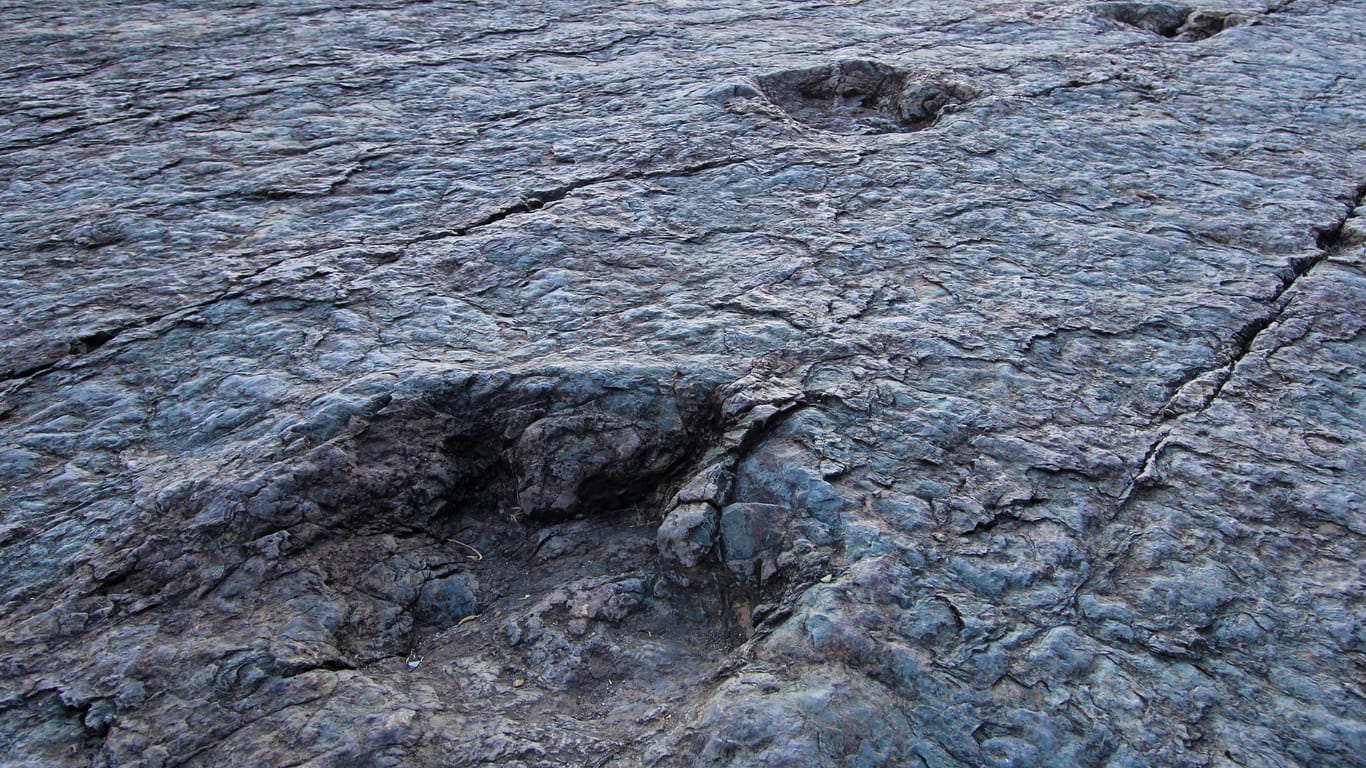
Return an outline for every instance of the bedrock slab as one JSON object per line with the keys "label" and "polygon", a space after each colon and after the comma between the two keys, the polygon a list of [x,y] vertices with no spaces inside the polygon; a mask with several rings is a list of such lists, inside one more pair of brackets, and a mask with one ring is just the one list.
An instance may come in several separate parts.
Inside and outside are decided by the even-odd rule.
{"label": "bedrock slab", "polygon": [[93,3],[0,7],[0,597],[0,766],[1366,766],[1366,460],[1362,370],[1366,360],[1366,3],[1289,0],[1208,4],[1029,2],[468,3],[446,2]]}

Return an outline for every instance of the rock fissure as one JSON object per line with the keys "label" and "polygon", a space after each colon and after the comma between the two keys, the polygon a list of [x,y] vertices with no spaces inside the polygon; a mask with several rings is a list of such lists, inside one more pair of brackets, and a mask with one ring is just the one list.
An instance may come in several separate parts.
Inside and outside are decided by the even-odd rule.
{"label": "rock fissure", "polygon": [[[1251,352],[1258,338],[1269,328],[1278,323],[1293,299],[1289,294],[1297,281],[1331,256],[1342,244],[1345,230],[1366,198],[1362,186],[1348,205],[1348,213],[1335,225],[1320,231],[1316,236],[1317,254],[1311,257],[1291,260],[1288,275],[1284,276],[1272,296],[1265,301],[1272,311],[1249,321],[1234,334],[1234,350],[1230,353],[1228,361],[1215,368],[1189,376],[1177,388],[1177,393],[1167,401],[1162,410],[1163,420],[1202,412],[1210,407],[1236,372],[1237,367]],[[1182,392],[1193,384],[1199,385],[1198,400],[1192,404],[1188,393]]]}
{"label": "rock fissure", "polygon": [[496,224],[510,217],[536,211],[547,205],[564,199],[576,191],[598,185],[624,181],[686,176],[751,161],[748,157],[729,157],[716,159],[678,168],[660,169],[649,171],[631,171],[606,174],[576,180],[551,188],[520,195],[516,203],[493,212],[474,222],[451,231],[444,236],[465,236],[476,230]]}

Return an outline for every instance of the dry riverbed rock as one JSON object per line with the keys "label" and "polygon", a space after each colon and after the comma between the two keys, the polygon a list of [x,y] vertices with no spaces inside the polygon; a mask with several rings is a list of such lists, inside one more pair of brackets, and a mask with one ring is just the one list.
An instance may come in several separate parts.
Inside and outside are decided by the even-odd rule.
{"label": "dry riverbed rock", "polygon": [[1135,2],[413,2],[113,3],[7,3],[0,21],[0,588],[0,766],[1071,766],[1366,766],[1366,409],[1366,5],[1357,0],[1230,0],[1207,6]]}

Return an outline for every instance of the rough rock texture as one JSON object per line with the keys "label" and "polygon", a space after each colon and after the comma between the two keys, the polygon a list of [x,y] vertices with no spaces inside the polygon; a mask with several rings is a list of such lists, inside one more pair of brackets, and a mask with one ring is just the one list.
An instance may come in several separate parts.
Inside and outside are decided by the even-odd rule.
{"label": "rough rock texture", "polygon": [[996,2],[500,3],[283,1],[274,3],[7,3],[0,11],[0,555],[0,766],[1366,766],[1366,413],[1362,401],[1366,340],[1366,3],[1288,0],[1187,7],[1152,3]]}

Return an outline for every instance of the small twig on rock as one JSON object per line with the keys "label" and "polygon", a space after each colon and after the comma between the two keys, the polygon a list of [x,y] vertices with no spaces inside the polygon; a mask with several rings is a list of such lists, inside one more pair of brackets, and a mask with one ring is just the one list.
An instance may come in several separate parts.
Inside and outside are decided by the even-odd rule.
{"label": "small twig on rock", "polygon": [[482,561],[484,557],[481,552],[471,545],[454,538],[449,538],[446,540],[452,542],[468,549],[474,554],[472,555],[467,555],[467,558],[476,561]]}

